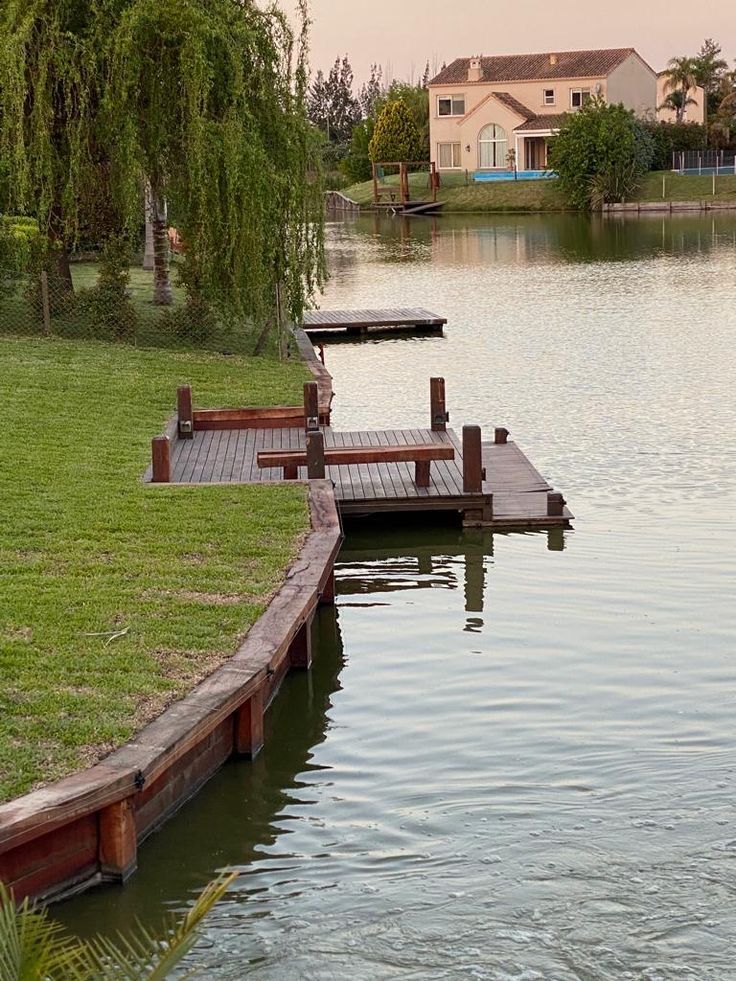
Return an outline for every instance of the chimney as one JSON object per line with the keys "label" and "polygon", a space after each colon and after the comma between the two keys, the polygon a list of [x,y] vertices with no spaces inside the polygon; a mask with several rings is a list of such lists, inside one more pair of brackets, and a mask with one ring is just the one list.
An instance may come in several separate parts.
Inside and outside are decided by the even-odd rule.
{"label": "chimney", "polygon": [[556,66],[558,62],[558,58],[557,54],[550,54],[549,56],[549,60],[550,66]]}
{"label": "chimney", "polygon": [[468,74],[468,82],[480,82],[483,78],[482,58],[479,56],[475,56],[470,58]]}

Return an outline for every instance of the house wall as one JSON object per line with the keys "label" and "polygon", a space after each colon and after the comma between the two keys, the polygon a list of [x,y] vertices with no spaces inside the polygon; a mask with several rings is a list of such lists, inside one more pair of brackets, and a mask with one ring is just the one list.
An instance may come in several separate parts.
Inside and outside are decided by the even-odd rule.
{"label": "house wall", "polygon": [[[701,86],[689,91],[689,97],[695,99],[695,105],[687,106],[685,117],[686,122],[703,124],[705,120],[705,94]],[[671,90],[666,87],[668,77],[665,73],[657,77],[657,120],[665,122],[676,122],[676,113],[672,110],[659,108]]]}
{"label": "house wall", "polygon": [[623,103],[627,108],[632,109],[639,116],[655,116],[657,103],[657,75],[637,54],[632,53],[612,71],[608,78],[607,98],[610,103]]}
{"label": "house wall", "polygon": [[[514,129],[523,123],[523,119],[492,96],[492,92],[506,92],[534,113],[558,113],[570,110],[570,89],[585,88],[606,98],[607,86],[605,77],[587,79],[558,79],[508,83],[469,83],[462,85],[430,86],[430,157],[439,166],[437,145],[441,143],[461,143],[462,169],[479,170],[478,141],[480,132],[489,122],[504,126],[509,136],[509,148],[516,148]],[[464,95],[466,102],[466,115],[462,117],[438,117],[438,97]],[[555,89],[555,105],[544,105],[543,91],[547,88]],[[522,166],[522,156],[518,163]]]}

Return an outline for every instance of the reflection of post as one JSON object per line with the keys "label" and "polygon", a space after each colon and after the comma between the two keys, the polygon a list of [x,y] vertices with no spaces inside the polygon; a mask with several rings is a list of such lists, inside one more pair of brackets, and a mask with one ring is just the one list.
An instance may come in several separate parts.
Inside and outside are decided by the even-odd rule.
{"label": "reflection of post", "polygon": [[554,528],[550,528],[547,533],[547,546],[549,551],[553,551],[560,552],[565,550],[564,528],[558,527]]}
{"label": "reflection of post", "polygon": [[482,550],[473,548],[467,551],[465,557],[465,611],[469,613],[482,613],[484,609],[485,569],[485,557]]}
{"label": "reflection of post", "polygon": [[433,564],[433,557],[431,553],[421,551],[418,556],[418,573],[421,575],[431,575]]}

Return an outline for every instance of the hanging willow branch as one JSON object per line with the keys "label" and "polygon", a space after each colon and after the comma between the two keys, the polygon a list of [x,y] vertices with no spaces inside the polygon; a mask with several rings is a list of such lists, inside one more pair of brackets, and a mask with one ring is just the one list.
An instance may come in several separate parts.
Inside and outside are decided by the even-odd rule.
{"label": "hanging willow branch", "polygon": [[284,16],[275,6],[263,11],[251,0],[129,0],[111,40],[110,70],[103,107],[109,142],[115,144],[114,181],[120,206],[132,223],[139,219],[141,182],[149,180],[153,193],[166,200],[186,243],[185,280],[190,289],[208,298],[225,300],[246,317],[260,323],[272,314],[277,283],[284,283],[291,316],[300,317],[305,301],[323,278],[321,187],[316,175],[316,145],[305,112],[306,5],[302,5],[304,29],[298,48]]}

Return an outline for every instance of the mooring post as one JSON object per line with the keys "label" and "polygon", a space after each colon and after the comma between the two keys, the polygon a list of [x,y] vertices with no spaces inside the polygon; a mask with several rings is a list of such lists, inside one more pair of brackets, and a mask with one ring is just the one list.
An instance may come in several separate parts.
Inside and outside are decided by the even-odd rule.
{"label": "mooring post", "polygon": [[482,439],[481,428],[476,425],[464,425],[462,432],[463,460],[463,479],[464,493],[482,493],[482,485],[485,475],[482,464]]}
{"label": "mooring post", "polygon": [[549,492],[547,499],[547,515],[550,517],[560,517],[564,515],[564,509],[566,502],[562,493],[556,492]]}
{"label": "mooring post", "polygon": [[307,473],[308,479],[324,479],[326,474],[325,467],[324,436],[321,431],[312,431],[307,433],[307,445],[306,449],[307,461]]}
{"label": "mooring post", "polygon": [[177,393],[177,409],[178,435],[180,439],[193,439],[194,431],[192,389],[190,385],[178,386]]}
{"label": "mooring post", "polygon": [[430,378],[431,430],[441,432],[446,431],[449,415],[446,409],[446,403],[445,382],[444,378]]}
{"label": "mooring post", "polygon": [[499,427],[495,429],[495,444],[500,445],[504,445],[508,443],[509,430],[503,427]]}
{"label": "mooring post", "polygon": [[160,435],[152,438],[152,482],[157,483],[169,483],[171,480],[170,449],[169,438],[165,435]]}
{"label": "mooring post", "polygon": [[253,759],[257,756],[264,744],[264,712],[263,691],[260,687],[234,714],[234,750],[235,754]]}
{"label": "mooring post", "polygon": [[304,405],[305,427],[307,432],[319,430],[319,398],[318,385],[316,381],[311,381],[304,384],[303,392],[304,394]]}
{"label": "mooring post", "polygon": [[321,592],[319,601],[321,605],[334,605],[336,593],[335,578],[334,568],[327,578]]}

